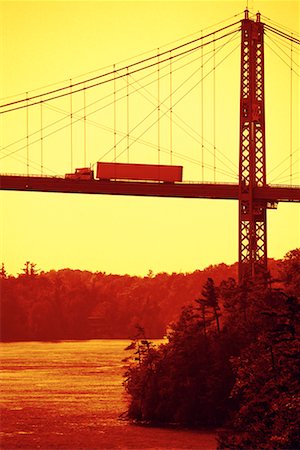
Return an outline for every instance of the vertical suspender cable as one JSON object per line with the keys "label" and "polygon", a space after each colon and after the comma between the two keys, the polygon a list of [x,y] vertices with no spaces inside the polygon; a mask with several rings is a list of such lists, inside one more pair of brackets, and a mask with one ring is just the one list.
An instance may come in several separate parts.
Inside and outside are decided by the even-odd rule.
{"label": "vertical suspender cable", "polygon": [[293,138],[292,134],[293,132],[293,85],[293,43],[291,40],[291,46],[290,59],[291,63],[290,72],[290,183],[292,186],[293,180],[292,166],[293,162],[293,154],[292,150]]}
{"label": "vertical suspender cable", "polygon": [[129,69],[127,66],[127,78],[126,76],[127,84],[126,98],[127,100],[127,121],[127,163],[129,163],[129,128],[130,124],[129,111]]}
{"label": "vertical suspender cable", "polygon": [[[203,183],[204,179],[204,140],[203,136],[204,130],[204,103],[203,99],[204,95],[203,80],[204,76],[203,67],[203,44],[201,47],[201,152],[202,180]],[[201,29],[201,37],[203,36],[203,32]]]}
{"label": "vertical suspender cable", "polygon": [[72,81],[70,78],[70,157],[71,171],[72,174],[73,170],[73,129],[72,131],[73,125],[73,114],[72,95]]}
{"label": "vertical suspender cable", "polygon": [[158,135],[158,165],[160,165],[160,68],[159,51],[159,47],[157,50],[158,65],[157,66],[157,89],[158,107],[157,109],[158,113],[157,119],[158,121],[158,125],[157,129]]}
{"label": "vertical suspender cable", "polygon": [[170,95],[169,93],[170,101],[170,145],[170,163],[172,166],[173,147],[173,136],[172,117],[173,113],[172,94],[172,50],[170,50],[170,68],[169,66],[170,71],[169,75],[170,75],[169,81],[170,89]]}
{"label": "vertical suspender cable", "polygon": [[[215,50],[215,40],[214,41],[213,44],[213,149],[214,147],[213,156],[213,162],[214,178],[214,182],[216,182],[216,60],[215,55],[216,57]],[[213,38],[215,39],[215,33]]]}
{"label": "vertical suspender cable", "polygon": [[84,88],[83,92],[84,98],[84,167],[86,167],[86,149],[87,139],[87,135],[86,124],[87,126],[86,119],[86,91],[85,82],[84,84]]}
{"label": "vertical suspender cable", "polygon": [[41,136],[40,134],[41,146],[41,175],[43,175],[43,101],[41,98],[40,109],[40,130]]}
{"label": "vertical suspender cable", "polygon": [[28,99],[28,92],[26,93],[27,97],[27,101],[26,116],[26,134],[27,132],[26,139],[26,165],[27,175],[29,175],[29,116]]}
{"label": "vertical suspender cable", "polygon": [[114,77],[114,162],[116,162],[116,148],[117,144],[116,131],[116,75],[115,64],[113,65]]}

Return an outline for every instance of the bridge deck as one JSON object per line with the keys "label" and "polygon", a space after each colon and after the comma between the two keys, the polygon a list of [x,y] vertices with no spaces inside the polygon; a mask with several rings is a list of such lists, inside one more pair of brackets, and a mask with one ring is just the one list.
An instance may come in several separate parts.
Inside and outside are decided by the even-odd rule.
{"label": "bridge deck", "polygon": [[[92,180],[73,180],[56,177],[28,176],[11,175],[0,175],[0,190],[45,192],[73,193],[90,194],[100,194],[142,196],[172,197],[191,198],[228,199],[238,200],[239,184],[210,183],[169,183],[124,181]],[[255,188],[253,193],[255,200],[263,200],[271,202],[300,202],[300,186],[267,186],[265,187]]]}

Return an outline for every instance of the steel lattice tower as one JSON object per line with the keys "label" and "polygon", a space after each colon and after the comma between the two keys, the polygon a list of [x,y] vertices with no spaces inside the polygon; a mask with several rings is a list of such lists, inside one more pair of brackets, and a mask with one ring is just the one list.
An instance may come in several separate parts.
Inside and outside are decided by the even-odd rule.
{"label": "steel lattice tower", "polygon": [[242,21],[241,62],[240,119],[239,178],[239,277],[241,281],[267,272],[267,225],[266,216],[267,202],[255,200],[254,194],[255,188],[266,186],[265,136],[264,80],[264,25],[260,21],[260,14],[256,14],[256,22],[250,20],[246,9],[245,17]]}

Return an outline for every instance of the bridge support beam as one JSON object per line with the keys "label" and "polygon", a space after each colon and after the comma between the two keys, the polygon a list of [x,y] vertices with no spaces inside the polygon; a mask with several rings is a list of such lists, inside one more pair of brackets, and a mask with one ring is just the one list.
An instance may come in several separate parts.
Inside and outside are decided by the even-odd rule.
{"label": "bridge support beam", "polygon": [[240,109],[239,185],[239,281],[242,282],[249,278],[257,277],[266,273],[267,269],[267,221],[266,216],[267,202],[256,200],[254,196],[254,188],[266,186],[265,136],[264,80],[264,44],[263,39],[264,27],[260,20],[260,13],[256,17],[256,21],[250,20],[246,9],[245,17],[242,21],[241,64]]}

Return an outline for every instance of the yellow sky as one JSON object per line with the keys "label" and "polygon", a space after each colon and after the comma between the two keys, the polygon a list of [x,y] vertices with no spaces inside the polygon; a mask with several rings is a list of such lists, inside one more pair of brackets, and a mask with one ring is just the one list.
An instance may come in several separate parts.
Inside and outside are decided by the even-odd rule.
{"label": "yellow sky", "polygon": [[[155,272],[190,271],[222,262],[233,263],[238,259],[238,204],[232,201],[172,199],[6,192],[0,191],[1,258],[10,273],[18,273],[26,260],[34,261],[43,270],[57,269],[66,267],[116,273],[146,274],[150,268]],[[99,74],[102,67],[121,67],[138,54],[154,55],[157,49],[170,49],[175,41],[180,43],[215,29],[241,18],[235,16],[245,9],[246,1],[141,2],[122,2],[47,2],[0,2],[1,44],[0,98],[4,99],[44,87],[39,93],[58,82],[85,79],[84,74]],[[293,149],[294,175],[293,182],[299,184],[299,134],[297,129],[299,118],[299,76],[293,76],[293,122],[291,143],[289,117],[290,69],[276,54],[287,60],[290,53],[289,44],[280,51],[275,40],[266,45],[266,93],[267,169],[272,170],[268,180],[280,183],[289,183],[289,153],[291,144]],[[227,49],[234,51],[216,71],[215,91],[216,97],[216,145],[226,166],[219,166],[223,172],[216,173],[217,181],[235,181],[227,175],[227,168],[237,167],[239,135],[239,39],[232,40]],[[269,257],[281,258],[287,251],[300,245],[300,210],[297,204],[279,204],[278,211],[268,211],[268,243]],[[205,86],[204,119],[201,123],[201,85],[197,86],[179,105],[177,112],[197,133],[203,126],[205,138],[212,142],[212,76],[208,76]],[[89,123],[87,130],[87,164],[92,163],[108,151],[107,161],[112,160],[113,132],[113,107],[107,111],[89,116],[97,125]],[[64,174],[70,170],[69,129],[63,134],[55,134],[44,143],[44,172]],[[248,0],[249,7],[254,13],[258,10],[273,21],[299,32],[299,2],[261,1]],[[184,180],[201,181],[201,139],[198,143],[173,124],[173,151],[198,160],[198,164],[191,164],[176,158],[173,162],[184,166]],[[26,135],[26,113],[21,111],[3,119],[0,145],[4,147]],[[23,149],[0,161],[0,171],[4,173],[26,173],[26,141]],[[81,120],[73,129],[73,168],[83,166],[83,125]],[[157,162],[157,151],[138,142],[129,154],[132,162]],[[154,107],[151,103],[137,94],[131,105],[131,127]],[[126,133],[125,98],[118,102],[117,122],[118,140]],[[167,115],[161,119],[160,141],[163,149],[169,146],[169,120]],[[195,69],[197,62],[192,63],[174,74],[173,84],[179,83]],[[62,113],[45,108],[43,112],[44,124],[60,119]],[[92,103],[98,96],[112,94],[112,86],[86,95],[87,104]],[[38,127],[40,112],[29,112],[29,132],[34,132]],[[40,163],[40,143],[29,147],[30,159]],[[142,93],[153,101],[157,96],[157,85],[153,83]],[[142,138],[155,144],[157,132],[155,126]],[[55,103],[56,108],[69,110],[69,98]],[[164,77],[160,87],[162,96],[168,92],[168,76]],[[73,109],[82,108],[83,96],[73,99]],[[205,168],[204,181],[213,181],[213,173]],[[161,162],[169,163],[170,154],[161,152]],[[121,153],[127,145],[122,141],[116,149]],[[115,86],[124,93],[124,81]],[[180,98],[180,90],[174,96],[174,102]],[[207,163],[212,164],[211,156],[207,156]]]}

